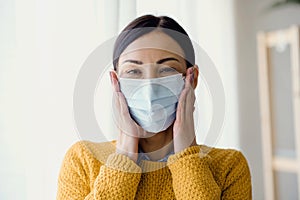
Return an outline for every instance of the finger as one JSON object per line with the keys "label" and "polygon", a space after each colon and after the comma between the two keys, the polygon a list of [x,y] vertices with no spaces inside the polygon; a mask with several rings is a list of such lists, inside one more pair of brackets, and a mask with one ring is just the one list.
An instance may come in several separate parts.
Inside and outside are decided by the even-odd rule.
{"label": "finger", "polygon": [[[125,97],[121,92],[114,92],[116,93],[115,97],[116,96],[118,102],[116,107],[117,107],[119,125],[118,125],[120,129],[123,133],[131,136],[136,137],[140,134],[142,129],[141,129],[131,117]],[[137,134],[134,134],[135,133]]]}
{"label": "finger", "polygon": [[190,78],[190,74],[188,75],[187,76],[187,77],[185,81],[185,86],[182,91],[181,93],[178,101],[181,108],[185,109],[186,104],[189,103],[190,98],[188,99],[187,99],[190,94],[193,93],[193,88],[191,86],[190,81],[186,80]]}
{"label": "finger", "polygon": [[193,117],[193,114],[195,109],[194,105],[195,101],[195,95],[193,90],[189,90],[187,95],[186,100],[187,104],[186,102],[185,112],[185,116],[190,119],[187,120],[192,120],[189,118]]}
{"label": "finger", "polygon": [[176,119],[178,122],[182,122],[193,113],[194,109],[195,95],[193,88],[188,86],[184,88],[180,95],[177,108]]}
{"label": "finger", "polygon": [[187,69],[187,73],[185,81],[185,88],[189,88],[192,87],[194,80],[194,67],[191,67]]}
{"label": "finger", "polygon": [[120,92],[118,92],[118,95],[120,103],[120,111],[123,117],[126,117],[124,118],[128,119],[130,118],[128,106],[124,95]]}
{"label": "finger", "polygon": [[195,98],[195,93],[193,88],[188,88],[187,90],[187,94],[186,101],[187,101],[189,105],[194,105],[196,97]]}
{"label": "finger", "polygon": [[126,103],[126,101],[124,100],[121,92],[114,92],[113,95],[113,114],[115,122],[118,128],[121,132],[128,133],[130,129],[128,126],[130,126],[130,120],[131,120],[128,113],[128,109]]}
{"label": "finger", "polygon": [[183,119],[182,117],[184,116],[186,103],[187,90],[188,92],[187,88],[184,88],[180,95],[178,102],[176,114],[176,119],[177,123],[181,123]]}
{"label": "finger", "polygon": [[121,123],[122,119],[121,121],[120,110],[120,106],[121,108],[120,104],[118,92],[113,92],[112,105],[113,114],[113,118],[115,122],[115,123],[120,130],[121,125],[122,127]]}
{"label": "finger", "polygon": [[[187,73],[187,77],[186,77],[184,90],[186,91],[185,93],[185,97],[184,101],[186,102],[185,105],[185,106],[190,105],[194,105],[195,99],[194,88],[192,86],[194,83],[194,66],[189,68],[188,67]],[[192,111],[185,107],[186,111],[188,112]]]}
{"label": "finger", "polygon": [[115,116],[118,117],[119,121],[125,121],[122,119],[126,118],[128,110],[126,102],[122,93],[120,92],[114,92],[113,95],[113,106],[114,104],[113,108]]}

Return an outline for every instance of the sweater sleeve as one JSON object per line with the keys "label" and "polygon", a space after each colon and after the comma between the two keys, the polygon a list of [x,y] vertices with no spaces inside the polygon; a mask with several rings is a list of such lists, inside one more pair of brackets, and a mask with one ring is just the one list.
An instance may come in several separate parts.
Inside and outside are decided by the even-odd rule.
{"label": "sweater sleeve", "polygon": [[194,147],[190,147],[170,157],[168,161],[169,167],[172,174],[173,184],[173,188],[175,193],[176,199],[218,199],[228,200],[231,199],[251,199],[251,184],[250,173],[247,162],[243,155],[238,151],[228,151],[224,150],[218,154],[220,161],[216,159],[213,161],[209,154],[205,156],[200,155],[200,148],[196,146]]}
{"label": "sweater sleeve", "polygon": [[171,172],[173,181],[173,189],[177,200],[194,199],[210,200],[215,199],[221,199],[221,193],[220,189],[214,179],[212,172],[210,171],[209,164],[210,160],[209,156],[200,157],[199,152],[199,147],[197,146],[186,148],[186,149],[176,154],[169,157],[168,162],[169,168]]}
{"label": "sweater sleeve", "polygon": [[[102,164],[94,158],[92,154],[79,142],[72,146],[65,155],[58,179],[58,185],[57,200],[77,199],[78,200],[91,200],[114,199],[134,199],[141,175],[141,168],[129,158],[127,156],[118,154],[112,154],[108,157],[105,165]],[[91,181],[92,174],[91,169],[97,165],[100,169],[94,181]]]}
{"label": "sweater sleeve", "polygon": [[223,200],[234,199],[238,199],[247,200],[252,199],[252,193],[251,178],[250,169],[249,169],[247,161],[241,152],[235,150],[234,154],[235,155],[231,157],[230,164],[231,162],[230,168],[227,174],[226,173],[226,178],[223,187],[222,198]]}

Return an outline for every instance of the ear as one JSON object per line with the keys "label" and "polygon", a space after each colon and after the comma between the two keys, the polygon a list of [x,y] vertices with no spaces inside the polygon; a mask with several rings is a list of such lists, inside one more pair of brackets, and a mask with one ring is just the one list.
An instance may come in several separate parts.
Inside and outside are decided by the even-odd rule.
{"label": "ear", "polygon": [[199,69],[197,65],[194,65],[193,68],[194,68],[193,72],[194,80],[192,85],[193,89],[196,89],[198,83]]}
{"label": "ear", "polygon": [[112,84],[113,80],[117,80],[118,82],[118,76],[116,71],[115,70],[111,70],[110,72],[109,70],[109,74],[111,82]]}
{"label": "ear", "polygon": [[111,82],[113,90],[117,92],[121,91],[120,90],[118,79],[117,73],[113,70],[109,72]]}

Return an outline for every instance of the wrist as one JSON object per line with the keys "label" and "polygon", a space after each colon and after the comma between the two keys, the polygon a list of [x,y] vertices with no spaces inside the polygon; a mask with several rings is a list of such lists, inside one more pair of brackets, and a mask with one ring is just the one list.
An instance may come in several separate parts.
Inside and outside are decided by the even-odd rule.
{"label": "wrist", "polygon": [[124,155],[128,157],[135,162],[137,161],[138,153],[138,139],[127,135],[121,132],[119,136],[119,138],[117,142],[116,149],[116,153]]}
{"label": "wrist", "polygon": [[129,158],[136,163],[137,162],[138,154],[139,153],[129,152],[125,150],[116,149],[116,154],[119,154],[127,156]]}

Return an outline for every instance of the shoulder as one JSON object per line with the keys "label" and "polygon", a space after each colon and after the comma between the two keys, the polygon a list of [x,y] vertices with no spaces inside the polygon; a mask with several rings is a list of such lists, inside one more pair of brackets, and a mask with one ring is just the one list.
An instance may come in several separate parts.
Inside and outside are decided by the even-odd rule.
{"label": "shoulder", "polygon": [[97,160],[103,163],[106,161],[107,157],[115,151],[115,141],[107,142],[102,142],[98,143],[84,140],[80,141],[78,141],[71,146],[68,150],[65,155],[65,160],[82,160],[80,161],[87,160]]}
{"label": "shoulder", "polygon": [[243,179],[246,183],[251,183],[251,180],[250,169],[246,158],[241,151],[233,149],[232,149],[211,148],[211,149],[207,154],[210,159],[210,168],[215,178],[219,185],[224,187],[228,187],[230,182],[235,181],[239,179]]}
{"label": "shoulder", "polygon": [[242,163],[247,164],[247,161],[245,157],[241,151],[234,149],[229,149],[215,148],[211,148],[205,147],[209,149],[208,154],[209,157],[211,157],[211,161],[214,163],[222,163],[226,165],[233,165],[238,163]]}

